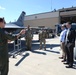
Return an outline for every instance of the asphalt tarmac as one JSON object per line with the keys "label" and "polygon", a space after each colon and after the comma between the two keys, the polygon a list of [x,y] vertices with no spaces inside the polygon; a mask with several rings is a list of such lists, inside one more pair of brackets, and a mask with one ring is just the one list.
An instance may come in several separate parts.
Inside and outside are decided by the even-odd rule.
{"label": "asphalt tarmac", "polygon": [[[23,37],[21,41],[21,46],[22,50],[16,54],[15,58],[14,59],[11,55],[9,58],[9,71],[8,75],[76,75],[76,61],[75,59],[74,64],[73,68],[68,68],[68,70],[65,66],[67,65],[62,64],[64,63],[60,61],[62,60],[58,58],[61,56],[61,52],[60,47],[59,37],[52,38],[46,39],[46,50],[42,49],[43,50],[39,50],[39,48],[38,35],[34,35],[34,37],[32,43],[32,50],[30,51],[28,51],[24,48],[26,47],[25,45],[25,41]],[[11,44],[7,47],[9,47],[9,52],[13,50],[14,48],[13,49],[13,44]]]}

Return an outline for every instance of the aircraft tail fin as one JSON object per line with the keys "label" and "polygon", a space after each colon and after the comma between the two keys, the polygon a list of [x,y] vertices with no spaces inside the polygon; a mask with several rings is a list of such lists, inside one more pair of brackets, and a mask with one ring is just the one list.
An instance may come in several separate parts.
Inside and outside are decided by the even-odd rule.
{"label": "aircraft tail fin", "polygon": [[18,26],[24,26],[24,18],[26,13],[23,11],[22,12],[18,19],[16,23]]}

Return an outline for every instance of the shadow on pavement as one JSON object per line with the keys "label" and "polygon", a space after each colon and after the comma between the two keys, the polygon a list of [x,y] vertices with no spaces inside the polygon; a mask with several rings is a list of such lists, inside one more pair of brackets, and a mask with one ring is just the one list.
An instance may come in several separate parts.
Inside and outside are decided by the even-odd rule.
{"label": "shadow on pavement", "polygon": [[46,51],[58,54],[60,54],[60,52],[59,51],[49,50],[44,50]]}
{"label": "shadow on pavement", "polygon": [[29,53],[27,53],[14,65],[17,66],[28,56],[29,56]]}
{"label": "shadow on pavement", "polygon": [[30,51],[34,53],[46,55],[46,53],[44,52],[42,52],[35,50]]}
{"label": "shadow on pavement", "polygon": [[[40,51],[36,51],[39,50],[40,44],[38,41],[34,40],[32,42],[32,48],[31,52],[41,54],[46,55],[46,53]],[[50,50],[46,50],[46,51],[59,54],[59,52],[57,51],[53,51],[52,48],[60,46],[60,44],[46,44],[46,48],[50,48]],[[21,47],[22,49],[15,54],[17,55],[18,55],[26,51],[28,50],[25,50],[25,46],[26,48],[25,44],[25,40],[21,40]],[[14,43],[10,43],[9,45],[8,43],[8,48],[10,53],[14,52]],[[19,54],[17,54],[17,53],[18,53]]]}
{"label": "shadow on pavement", "polygon": [[61,45],[59,44],[50,44],[51,48],[58,47]]}
{"label": "shadow on pavement", "polygon": [[60,54],[60,52],[55,50],[51,50],[55,47],[59,47],[61,45],[59,44],[53,44],[49,45],[46,45],[47,48],[50,48],[50,50],[45,49],[47,50],[44,51],[52,52],[53,53]]}
{"label": "shadow on pavement", "polygon": [[[40,45],[41,44],[37,41],[33,41],[32,44],[32,49],[34,50],[39,49]],[[51,49],[55,47],[59,47],[61,45],[59,44],[46,44],[46,48],[50,48]]]}

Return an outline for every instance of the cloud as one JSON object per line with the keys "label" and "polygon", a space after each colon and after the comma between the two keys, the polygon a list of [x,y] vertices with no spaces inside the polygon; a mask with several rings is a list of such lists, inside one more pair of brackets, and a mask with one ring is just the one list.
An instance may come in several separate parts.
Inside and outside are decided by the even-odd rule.
{"label": "cloud", "polygon": [[5,10],[5,8],[1,6],[0,5],[0,10]]}

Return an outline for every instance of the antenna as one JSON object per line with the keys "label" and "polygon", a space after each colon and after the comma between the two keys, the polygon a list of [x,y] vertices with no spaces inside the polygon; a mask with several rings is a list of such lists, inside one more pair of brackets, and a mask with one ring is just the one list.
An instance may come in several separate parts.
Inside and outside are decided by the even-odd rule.
{"label": "antenna", "polygon": [[52,10],[52,0],[51,1],[51,12]]}

